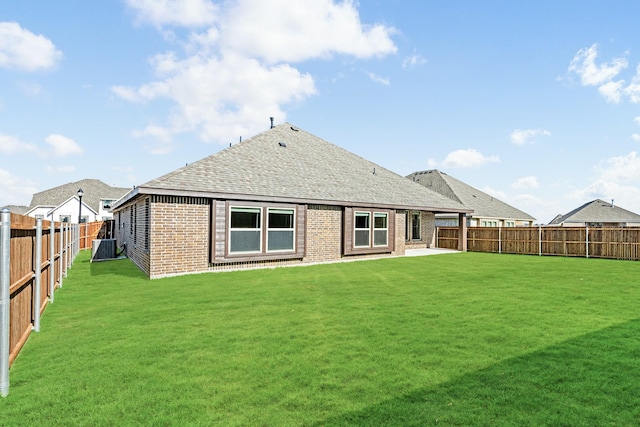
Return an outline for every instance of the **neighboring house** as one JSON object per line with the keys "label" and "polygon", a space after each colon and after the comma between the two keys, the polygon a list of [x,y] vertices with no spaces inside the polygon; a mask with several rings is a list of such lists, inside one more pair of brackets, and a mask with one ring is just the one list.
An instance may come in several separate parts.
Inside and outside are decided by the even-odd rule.
{"label": "neighboring house", "polygon": [[[403,255],[406,247],[428,247],[434,243],[434,214],[443,212],[463,215],[472,212],[460,204],[425,188],[360,157],[293,126],[285,123],[137,187],[114,205],[117,245],[126,249],[127,256],[152,278],[225,269],[271,267],[305,263],[326,262],[374,256]],[[408,212],[419,212],[421,224],[415,235],[409,235],[405,221]],[[461,249],[465,249],[463,238]]]}
{"label": "neighboring house", "polygon": [[[472,215],[467,216],[467,225],[473,227],[478,226],[505,227],[532,226],[536,218],[500,200],[438,170],[427,170],[411,173],[407,178],[420,184],[455,201],[474,211]],[[457,216],[446,214],[437,214],[436,219],[436,226],[458,226],[458,220]]]}
{"label": "neighboring house", "polygon": [[[131,189],[110,186],[97,179],[85,179],[56,187],[34,194],[30,206],[24,215],[62,222],[78,223],[78,214],[82,215],[81,222],[89,222],[112,219],[111,207],[114,202],[126,194]],[[80,210],[78,190],[83,190],[82,203],[82,209]]]}
{"label": "neighboring house", "polygon": [[610,203],[599,199],[596,199],[583,205],[572,211],[564,215],[558,215],[547,225],[554,226],[578,226],[601,227],[615,227],[640,226],[640,215],[614,205],[613,199]]}

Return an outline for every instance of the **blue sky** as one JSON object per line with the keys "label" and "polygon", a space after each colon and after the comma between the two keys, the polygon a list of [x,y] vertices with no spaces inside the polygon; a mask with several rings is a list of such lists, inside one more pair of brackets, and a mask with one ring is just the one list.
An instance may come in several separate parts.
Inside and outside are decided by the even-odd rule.
{"label": "blue sky", "polygon": [[294,0],[132,0],[91,2],[30,0],[2,0],[0,6],[0,204],[29,204],[33,193],[84,178],[97,178],[111,185],[131,188],[266,130],[273,115],[276,123],[288,122],[400,174],[435,168],[520,208],[544,223],[593,199],[615,200],[616,205],[640,213],[640,44],[637,28],[640,1],[431,1],[373,0],[366,1]]}

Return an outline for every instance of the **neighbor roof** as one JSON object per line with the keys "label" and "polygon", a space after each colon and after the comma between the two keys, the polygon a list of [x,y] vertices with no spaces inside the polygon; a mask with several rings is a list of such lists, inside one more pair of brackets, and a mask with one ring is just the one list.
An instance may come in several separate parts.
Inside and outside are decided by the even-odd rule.
{"label": "neighbor roof", "polygon": [[564,215],[559,215],[550,222],[549,225],[555,225],[565,223],[580,223],[580,224],[597,222],[606,223],[640,223],[640,215],[614,205],[613,202],[606,202],[600,199],[596,199],[583,205]]}
{"label": "neighbor roof", "polygon": [[513,219],[531,221],[535,221],[534,217],[496,198],[473,187],[438,170],[426,170],[412,173],[406,177],[416,182],[461,204],[474,211],[473,217],[481,217],[507,219]]}
{"label": "neighbor roof", "polygon": [[287,123],[284,123],[196,162],[190,164],[137,187],[119,205],[140,194],[184,195],[242,200],[279,201],[356,206],[370,205],[403,209],[418,209],[442,212],[471,212],[459,203],[414,183],[380,166]]}
{"label": "neighbor roof", "polygon": [[38,206],[49,206],[53,207],[58,206],[66,201],[71,197],[76,196],[79,189],[83,190],[83,197],[82,202],[93,209],[95,212],[99,212],[101,199],[106,199],[117,200],[124,196],[130,189],[110,186],[97,179],[84,179],[56,187],[34,194],[31,201],[30,208]]}

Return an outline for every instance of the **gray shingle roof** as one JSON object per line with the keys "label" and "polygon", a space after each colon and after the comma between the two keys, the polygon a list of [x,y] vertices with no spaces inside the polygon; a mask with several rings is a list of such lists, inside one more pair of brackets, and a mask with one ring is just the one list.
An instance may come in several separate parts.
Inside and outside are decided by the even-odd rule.
{"label": "gray shingle roof", "polygon": [[31,201],[30,208],[38,206],[50,206],[54,207],[59,205],[72,197],[77,195],[77,192],[81,187],[83,191],[83,203],[92,208],[95,212],[99,212],[100,204],[100,199],[107,199],[118,200],[130,190],[129,188],[113,187],[108,185],[97,179],[83,179],[56,187],[34,194]]}
{"label": "gray shingle roof", "polygon": [[447,212],[470,212],[467,208],[452,200],[408,180],[380,166],[289,124],[284,123],[205,158],[141,185],[127,197],[134,197],[137,193],[187,195],[234,199],[277,200],[322,204],[386,206],[397,208],[418,209]]}
{"label": "gray shingle roof", "polygon": [[519,220],[531,221],[535,221],[534,217],[492,196],[477,189],[438,170],[428,170],[411,173],[407,178],[423,185],[469,208],[474,210],[473,217],[482,217]]}
{"label": "gray shingle roof", "polygon": [[581,206],[564,215],[557,215],[548,225],[555,225],[565,223],[577,223],[581,224],[598,222],[603,223],[640,223],[640,215],[614,205],[612,202],[606,202],[600,199],[596,199]]}

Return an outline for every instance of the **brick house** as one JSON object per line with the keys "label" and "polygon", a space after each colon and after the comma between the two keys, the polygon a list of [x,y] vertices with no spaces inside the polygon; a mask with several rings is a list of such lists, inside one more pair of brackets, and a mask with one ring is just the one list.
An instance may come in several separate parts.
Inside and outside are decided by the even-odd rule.
{"label": "brick house", "polygon": [[[118,247],[126,249],[127,256],[152,278],[228,269],[268,267],[404,254],[406,248],[433,246],[436,213],[453,213],[463,216],[471,211],[460,204],[390,171],[289,124],[285,123],[135,188],[113,206]],[[407,216],[418,218],[417,224],[406,224]],[[463,241],[460,250],[466,249]]]}

